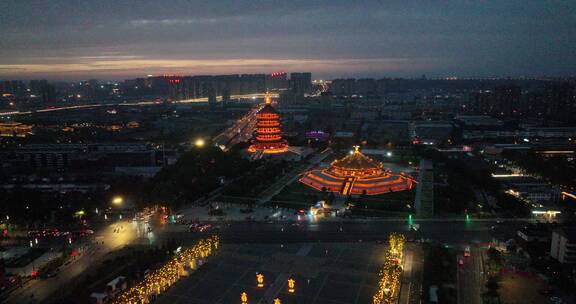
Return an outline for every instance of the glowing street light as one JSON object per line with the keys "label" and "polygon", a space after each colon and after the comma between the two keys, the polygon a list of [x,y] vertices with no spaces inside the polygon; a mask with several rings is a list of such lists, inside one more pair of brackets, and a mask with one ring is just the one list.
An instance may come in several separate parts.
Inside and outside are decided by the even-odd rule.
{"label": "glowing street light", "polygon": [[200,138],[199,138],[194,142],[196,143],[194,143],[196,147],[201,148],[205,146],[205,142],[204,139]]}
{"label": "glowing street light", "polygon": [[123,201],[123,197],[119,196],[117,196],[113,198],[112,201],[113,204],[118,206],[122,204],[123,204],[124,200]]}
{"label": "glowing street light", "polygon": [[246,292],[242,292],[241,295],[240,300],[241,298],[241,303],[243,304],[247,304],[248,302],[248,297]]}
{"label": "glowing street light", "polygon": [[[187,262],[191,262],[201,258],[203,259],[211,255],[215,252],[216,244],[219,240],[215,235],[206,239],[201,240],[193,246],[186,249],[182,249],[179,253],[160,268],[151,272],[141,281],[134,286],[124,291],[115,299],[114,303],[119,304],[131,304],[148,303],[150,295],[154,294],[158,295],[182,278],[182,267]],[[241,294],[241,299],[243,304],[248,304],[247,294],[244,299]]]}
{"label": "glowing street light", "polygon": [[291,278],[289,279],[288,280],[288,292],[290,293],[294,293],[295,291],[295,280]]}
{"label": "glowing street light", "polygon": [[263,288],[264,286],[264,275],[260,273],[259,273],[256,275],[257,279],[257,287],[259,288]]}
{"label": "glowing street light", "polygon": [[281,304],[281,300],[278,298],[274,299],[274,300],[273,304]]}

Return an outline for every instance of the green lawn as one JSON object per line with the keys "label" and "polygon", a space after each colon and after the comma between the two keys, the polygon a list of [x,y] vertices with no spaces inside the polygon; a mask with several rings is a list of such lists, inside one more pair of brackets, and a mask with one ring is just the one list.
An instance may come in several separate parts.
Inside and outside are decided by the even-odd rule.
{"label": "green lawn", "polygon": [[350,198],[350,200],[356,207],[356,211],[369,211],[409,212],[413,211],[415,196],[415,189],[410,190],[395,192],[372,196],[363,196]]}
{"label": "green lawn", "polygon": [[284,188],[280,193],[273,197],[269,203],[275,204],[279,206],[291,208],[305,208],[313,205],[319,200],[326,200],[330,197],[329,193],[324,193],[309,187],[297,181],[295,181]]}

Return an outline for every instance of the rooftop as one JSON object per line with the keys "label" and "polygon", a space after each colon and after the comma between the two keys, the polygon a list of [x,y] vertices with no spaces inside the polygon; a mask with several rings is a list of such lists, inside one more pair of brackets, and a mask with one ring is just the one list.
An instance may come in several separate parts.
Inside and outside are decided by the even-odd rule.
{"label": "rooftop", "polygon": [[342,159],[334,161],[330,166],[338,167],[346,169],[358,170],[375,169],[379,169],[382,167],[381,163],[366,156],[359,151],[359,146],[355,146],[355,150],[352,154],[347,156]]}

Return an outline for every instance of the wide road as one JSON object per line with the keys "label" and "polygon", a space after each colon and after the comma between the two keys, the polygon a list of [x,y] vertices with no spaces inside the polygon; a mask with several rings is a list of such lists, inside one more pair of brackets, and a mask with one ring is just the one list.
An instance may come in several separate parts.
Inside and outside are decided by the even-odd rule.
{"label": "wide road", "polygon": [[463,254],[458,254],[457,259],[463,259],[463,265],[458,265],[457,276],[458,284],[457,282],[458,290],[458,304],[481,304],[482,302],[481,296],[482,278],[482,264],[481,249],[475,246],[471,246],[470,255],[469,257],[464,257]]}
{"label": "wide road", "polygon": [[[163,104],[155,101],[139,101],[137,102],[116,102],[100,103],[84,104],[68,106],[56,106],[31,110],[21,111],[17,110],[13,111],[0,112],[0,116],[4,116],[27,115],[37,113],[43,113],[61,111],[83,109],[87,109],[103,107],[118,106],[149,106]],[[202,98],[199,98],[175,101],[171,102],[174,104],[205,103],[208,101],[206,96]],[[231,95],[231,99],[254,98],[263,98],[266,93],[256,93],[252,94]],[[277,94],[271,94],[272,97],[277,97]]]}
{"label": "wide road", "polygon": [[422,283],[423,265],[424,260],[422,247],[417,244],[411,243],[405,243],[405,253],[403,259],[403,267],[399,297],[398,302],[400,304],[421,304]]}
{"label": "wide road", "polygon": [[213,138],[212,141],[218,145],[225,148],[225,151],[229,147],[231,147],[238,143],[247,141],[251,139],[257,120],[256,117],[256,113],[259,111],[260,107],[254,107],[246,114],[237,120],[235,124]]}
{"label": "wide road", "polygon": [[[512,236],[518,228],[523,226],[527,223],[523,221],[508,222],[499,224],[499,220],[471,222],[450,220],[442,221],[443,220],[414,222],[420,224],[419,232],[410,231],[408,224],[404,220],[356,221],[325,221],[305,218],[305,220],[297,222],[238,222],[224,223],[218,233],[224,243],[250,243],[313,242],[321,241],[335,242],[386,241],[391,232],[407,233],[408,239],[421,240],[431,240],[456,246],[473,243],[487,243],[495,236]],[[196,239],[216,232],[196,233],[186,232],[183,225],[181,229],[173,229],[169,227],[163,232],[159,233],[158,240],[167,239],[176,239],[185,243],[192,242]]]}
{"label": "wide road", "polygon": [[103,261],[106,255],[130,243],[136,239],[137,235],[137,228],[131,221],[117,221],[106,226],[95,233],[95,240],[93,244],[86,244],[87,249],[78,257],[67,265],[61,266],[57,276],[52,278],[32,280],[27,284],[11,293],[5,302],[9,304],[38,303],[44,303],[51,295],[68,286],[90,267],[95,265],[99,262]]}

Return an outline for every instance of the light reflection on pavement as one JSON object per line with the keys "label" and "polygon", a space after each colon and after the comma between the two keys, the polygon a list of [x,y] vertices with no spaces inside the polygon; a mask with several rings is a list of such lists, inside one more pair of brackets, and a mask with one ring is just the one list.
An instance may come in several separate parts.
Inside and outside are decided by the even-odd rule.
{"label": "light reflection on pavement", "polygon": [[145,223],[124,220],[112,223],[105,226],[95,233],[94,243],[87,242],[80,245],[77,249],[82,248],[80,255],[75,258],[69,263],[61,266],[57,276],[52,278],[32,280],[23,287],[14,291],[6,301],[5,303],[41,303],[64,286],[70,286],[88,268],[102,262],[108,254],[133,242],[138,238],[138,231],[146,231],[144,227]]}

